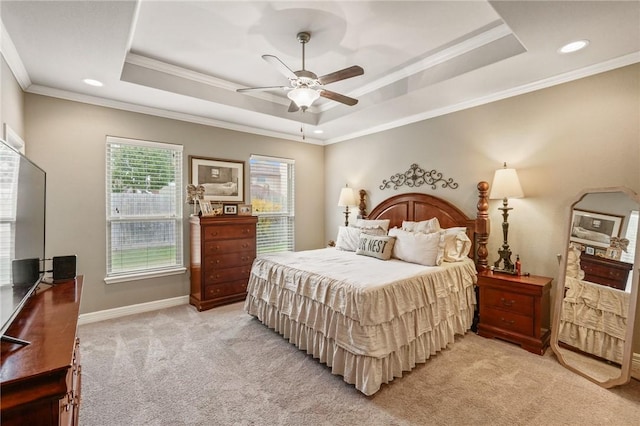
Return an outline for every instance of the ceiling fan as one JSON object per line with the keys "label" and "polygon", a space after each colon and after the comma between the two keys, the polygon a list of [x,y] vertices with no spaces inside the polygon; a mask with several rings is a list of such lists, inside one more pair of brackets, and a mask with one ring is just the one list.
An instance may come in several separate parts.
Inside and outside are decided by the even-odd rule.
{"label": "ceiling fan", "polygon": [[237,92],[284,90],[288,92],[287,95],[292,101],[288,110],[290,112],[295,112],[302,109],[303,113],[319,96],[351,106],[356,105],[358,100],[323,88],[327,84],[361,75],[365,72],[361,66],[353,66],[319,77],[314,73],[305,69],[305,44],[309,41],[311,36],[309,32],[301,32],[296,35],[298,40],[302,45],[302,69],[294,72],[278,58],[272,55],[263,55],[262,58],[276,67],[290,82],[290,86],[277,86],[246,88],[237,89]]}

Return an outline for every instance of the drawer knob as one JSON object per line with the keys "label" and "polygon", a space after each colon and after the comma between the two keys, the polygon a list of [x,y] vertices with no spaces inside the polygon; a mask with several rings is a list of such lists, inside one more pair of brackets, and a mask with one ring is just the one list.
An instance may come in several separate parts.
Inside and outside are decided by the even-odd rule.
{"label": "drawer knob", "polygon": [[508,300],[504,298],[501,298],[501,302],[503,306],[511,307],[512,306],[515,304],[515,300]]}
{"label": "drawer knob", "polygon": [[500,317],[501,321],[507,324],[512,325],[515,323],[515,320],[507,320],[503,317]]}

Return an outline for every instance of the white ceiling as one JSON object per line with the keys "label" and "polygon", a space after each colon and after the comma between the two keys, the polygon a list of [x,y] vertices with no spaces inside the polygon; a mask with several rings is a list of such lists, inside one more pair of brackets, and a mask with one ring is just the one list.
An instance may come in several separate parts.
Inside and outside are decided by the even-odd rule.
{"label": "white ceiling", "polygon": [[[640,1],[632,1],[338,1],[67,1],[2,1],[0,11],[2,23],[2,53],[25,91],[300,141],[303,126],[307,142],[323,144],[334,143],[590,75],[640,61]],[[365,69],[364,75],[326,85],[327,89],[360,99],[353,108],[321,98],[306,112],[287,113],[289,102],[284,91],[237,93],[236,88],[287,85],[289,81],[260,55],[275,55],[293,70],[301,69],[301,46],[295,37],[300,30],[312,33],[306,48],[306,69],[322,75],[357,64]],[[568,41],[590,39],[588,49],[572,54],[559,55],[556,50]],[[84,85],[83,78],[99,79],[105,86],[98,88]]]}

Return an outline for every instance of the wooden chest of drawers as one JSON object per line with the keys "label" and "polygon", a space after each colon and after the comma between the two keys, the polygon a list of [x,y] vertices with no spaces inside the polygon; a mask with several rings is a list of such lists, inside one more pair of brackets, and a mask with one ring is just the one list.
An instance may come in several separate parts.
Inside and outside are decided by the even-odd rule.
{"label": "wooden chest of drawers", "polygon": [[550,337],[549,314],[549,296],[552,279],[547,277],[533,276],[515,276],[484,271],[478,274],[479,300],[479,315],[478,334],[484,337],[497,338],[520,344],[522,348],[534,353],[542,355],[548,346]]}
{"label": "wooden chest of drawers", "polygon": [[246,289],[252,265],[256,255],[256,230],[257,216],[227,216],[205,217],[192,216],[190,220],[191,254],[191,280],[190,303],[200,311],[221,305],[243,300],[246,296]]}
{"label": "wooden chest of drawers", "polygon": [[628,280],[629,273],[633,267],[633,264],[628,263],[582,253],[580,265],[585,274],[584,280],[618,289],[624,291]]}
{"label": "wooden chest of drawers", "polygon": [[83,284],[83,276],[79,275],[75,279],[59,283],[50,288],[37,291],[26,303],[7,331],[7,334],[30,342],[29,346],[19,346],[3,340],[1,344],[0,395],[0,418],[3,426],[21,425],[78,425],[81,396],[81,376],[80,345],[77,335],[77,324]]}

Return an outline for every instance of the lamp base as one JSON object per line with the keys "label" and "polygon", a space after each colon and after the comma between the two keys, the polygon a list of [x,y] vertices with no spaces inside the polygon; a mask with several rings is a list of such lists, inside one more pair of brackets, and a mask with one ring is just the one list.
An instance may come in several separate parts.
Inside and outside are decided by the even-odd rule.
{"label": "lamp base", "polygon": [[501,269],[497,268],[493,268],[492,271],[498,273],[513,275],[517,275],[517,271],[515,269],[511,270]]}
{"label": "lamp base", "polygon": [[[493,268],[494,272],[508,273],[509,274],[516,275],[517,273],[515,266],[511,261],[511,257],[512,253],[506,241],[502,248],[498,252],[500,256],[498,260],[494,264]],[[502,262],[502,267],[500,266]]]}

